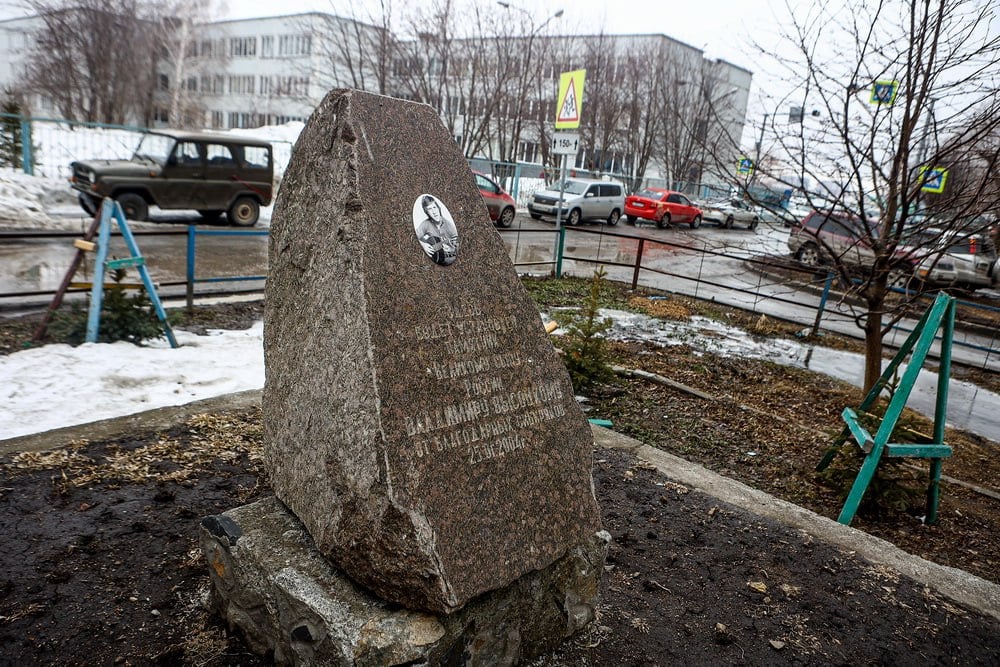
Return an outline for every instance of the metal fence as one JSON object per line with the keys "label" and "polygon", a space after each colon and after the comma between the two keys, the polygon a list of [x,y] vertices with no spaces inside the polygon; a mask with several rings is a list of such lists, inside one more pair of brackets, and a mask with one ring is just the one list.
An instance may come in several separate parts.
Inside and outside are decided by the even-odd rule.
{"label": "metal fence", "polygon": [[[205,270],[198,272],[198,237],[236,237],[269,236],[269,229],[229,230],[199,229],[195,224],[189,224],[186,229],[171,228],[162,230],[132,230],[132,235],[140,240],[158,237],[185,237],[184,266],[183,279],[162,279],[158,270],[154,276],[156,288],[160,296],[166,299],[183,299],[189,309],[196,298],[246,292],[254,293],[262,291],[266,278],[266,273],[256,274],[250,274]],[[0,308],[15,310],[34,310],[50,302],[58,289],[47,289],[0,291]],[[66,267],[52,274],[53,279],[62,276],[70,266],[75,249],[72,242],[80,238],[81,233],[58,231],[28,231],[24,232],[0,232],[0,241],[14,243],[42,239],[66,239]],[[90,288],[70,287],[65,293],[81,298],[89,294]],[[157,258],[144,251],[146,262],[156,270]],[[112,242],[123,236],[118,229],[111,232]],[[219,284],[232,283],[237,285],[219,290]],[[85,264],[80,270],[85,274],[91,269]],[[145,245],[145,241],[139,240],[139,246]]]}
{"label": "metal fence", "polygon": [[[559,230],[500,230],[505,239],[515,266],[530,274],[553,274],[589,278],[598,266],[603,267],[611,280],[627,284],[633,289],[643,287],[714,302],[801,325],[803,334],[826,332],[861,338],[863,333],[857,322],[858,313],[864,311],[863,305],[851,299],[843,288],[831,290],[838,283],[832,273],[801,267],[790,261],[713,249],[694,244],[598,229],[563,227]],[[953,341],[955,362],[1000,373],[1000,331],[995,323],[1000,310],[997,306],[959,298],[959,328]],[[916,297],[911,309],[912,317],[903,317],[892,326],[883,342],[890,347],[900,344],[912,330],[914,320],[935,295],[913,293],[903,289],[893,289],[902,296]],[[537,257],[537,243],[530,254],[520,252],[520,236],[546,234],[553,238],[551,254],[546,258]],[[739,278],[720,279],[712,259],[738,260],[747,271]],[[678,254],[697,256],[697,270],[674,268]],[[598,240],[596,244],[573,243],[573,236],[589,236]]]}
{"label": "metal fence", "polygon": [[[597,266],[604,266],[610,279],[630,285],[633,289],[644,287],[711,301],[803,325],[803,331],[819,329],[859,337],[860,331],[852,313],[845,310],[843,292],[834,300],[828,298],[833,280],[831,274],[804,269],[790,262],[780,265],[780,275],[774,275],[775,259],[706,248],[700,245],[599,229],[565,228],[557,229],[499,229],[515,267],[524,274],[589,277]],[[227,236],[267,236],[268,230],[211,230],[188,225],[187,230],[139,231],[136,236],[186,235],[184,280],[168,280],[157,284],[174,292],[166,297],[184,297],[189,306],[196,297],[218,293],[218,283],[236,283],[224,291],[240,291],[240,285],[252,291],[260,290],[266,278],[266,269],[258,274],[253,264],[243,273],[198,272],[198,237]],[[1000,372],[1000,343],[995,323],[1000,307],[960,298],[958,303],[960,326],[955,338],[956,362]],[[54,289],[16,292],[0,292],[0,306],[14,307],[32,302],[37,307]],[[75,238],[80,235],[70,232],[0,233],[2,239]],[[745,269],[740,276],[720,276],[715,260],[738,260]],[[903,319],[885,341],[889,346],[908,333],[913,322]],[[680,253],[696,258],[677,268]],[[786,306],[794,315],[782,311]],[[586,237],[589,243],[576,242]],[[262,268],[266,268],[266,251]]]}

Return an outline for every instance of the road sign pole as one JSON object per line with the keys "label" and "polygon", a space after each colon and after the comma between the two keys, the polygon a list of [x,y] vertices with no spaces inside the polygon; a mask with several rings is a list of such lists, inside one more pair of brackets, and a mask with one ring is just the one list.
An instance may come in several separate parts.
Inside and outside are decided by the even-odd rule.
{"label": "road sign pole", "polygon": [[556,227],[557,232],[554,243],[555,271],[555,277],[558,278],[562,276],[562,260],[564,245],[564,237],[565,233],[562,224],[562,210],[564,198],[564,194],[566,171],[567,155],[562,155],[559,179],[559,198],[557,206]]}

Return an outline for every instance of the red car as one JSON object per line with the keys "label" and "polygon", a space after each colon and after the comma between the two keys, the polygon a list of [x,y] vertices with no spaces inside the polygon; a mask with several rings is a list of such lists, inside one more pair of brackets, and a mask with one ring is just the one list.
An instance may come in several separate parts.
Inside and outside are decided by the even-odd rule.
{"label": "red car", "polygon": [[655,222],[660,229],[672,224],[688,223],[693,229],[699,227],[703,217],[701,209],[695,205],[682,193],[658,188],[647,188],[627,197],[625,201],[625,212],[626,222],[636,225],[639,219],[645,219]]}
{"label": "red car", "polygon": [[478,172],[474,172],[477,185],[487,207],[491,219],[497,226],[506,228],[512,225],[515,215],[515,201],[503,188],[490,178]]}

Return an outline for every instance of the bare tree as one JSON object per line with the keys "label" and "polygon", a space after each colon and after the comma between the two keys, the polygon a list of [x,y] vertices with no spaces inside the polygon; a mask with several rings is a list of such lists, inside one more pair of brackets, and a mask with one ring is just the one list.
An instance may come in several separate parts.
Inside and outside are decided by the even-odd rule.
{"label": "bare tree", "polygon": [[158,70],[166,76],[167,117],[172,125],[179,127],[200,127],[205,124],[204,109],[198,91],[209,60],[200,53],[200,25],[210,21],[214,12],[212,2],[201,0],[165,0],[156,6],[155,12],[159,19],[150,29],[160,46],[158,57]]}
{"label": "bare tree", "polygon": [[466,156],[483,155],[492,159],[503,156],[510,135],[503,124],[510,119],[512,103],[509,93],[511,80],[515,77],[516,55],[509,38],[510,33],[495,15],[485,15],[476,7],[466,14],[458,10],[453,0],[436,0],[428,5],[415,9],[405,20],[413,39],[400,43],[393,71],[398,89],[396,94],[430,104],[437,109]]}
{"label": "bare tree", "polygon": [[665,73],[668,63],[665,59],[661,42],[646,42],[627,49],[624,58],[626,65],[620,89],[622,106],[627,121],[623,137],[623,143],[626,156],[628,177],[626,185],[630,191],[639,190],[653,158],[657,144],[661,139],[665,115],[663,106],[654,102],[663,96],[662,90],[667,84]]}
{"label": "bare tree", "polygon": [[[872,224],[859,224],[860,242],[874,259],[861,267],[851,259],[857,252],[839,253],[816,238],[849,292],[863,302],[854,315],[865,336],[866,356],[864,386],[869,389],[880,376],[884,334],[907,312],[907,301],[888,297],[894,277],[911,273],[914,260],[931,255],[944,235],[978,231],[968,227],[971,213],[998,206],[990,183],[998,168],[995,138],[1000,122],[1000,37],[995,30],[995,7],[987,0],[847,0],[807,6],[793,15],[786,41],[797,55],[775,61],[785,80],[799,82],[795,95],[779,101],[800,110],[792,131],[776,136],[774,143],[783,165],[766,176],[789,187],[802,188],[813,206]],[[946,184],[947,215],[937,206],[927,206],[928,175],[953,166],[963,177]],[[920,238],[920,247],[913,249],[914,238]]]}
{"label": "bare tree", "polygon": [[660,147],[664,173],[668,188],[692,191],[693,184],[701,181],[707,160],[714,160],[723,153],[717,144],[718,138],[710,140],[710,129],[719,115],[715,105],[718,97],[717,82],[708,74],[699,54],[692,53],[685,47],[671,44],[663,58],[664,66],[660,73],[661,81],[657,89],[659,105],[663,112]]}
{"label": "bare tree", "polygon": [[149,7],[136,0],[28,0],[26,5],[41,18],[42,26],[35,38],[22,87],[25,91],[51,100],[66,119],[111,123],[148,122],[152,116],[152,93],[156,79],[156,60],[160,43],[155,37],[158,20]]}
{"label": "bare tree", "polygon": [[601,33],[581,38],[587,71],[585,112],[581,124],[581,141],[587,154],[584,167],[598,172],[613,170],[619,157],[624,153],[621,131],[625,124],[625,112],[619,97],[619,91],[627,70],[627,63],[622,61],[619,44],[614,37]]}
{"label": "bare tree", "polygon": [[311,15],[303,21],[303,27],[312,34],[316,52],[327,59],[330,66],[315,73],[321,77],[318,83],[325,88],[348,87],[383,94],[389,94],[393,63],[399,55],[399,43],[393,32],[394,8],[392,0],[379,0],[377,7],[369,5],[360,6],[354,2],[348,2],[348,17],[331,14],[324,15],[317,23]]}

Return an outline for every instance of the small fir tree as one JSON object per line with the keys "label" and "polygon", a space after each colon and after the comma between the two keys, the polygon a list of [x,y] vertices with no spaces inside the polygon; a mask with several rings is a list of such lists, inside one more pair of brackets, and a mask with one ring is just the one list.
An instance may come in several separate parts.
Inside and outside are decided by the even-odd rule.
{"label": "small fir tree", "polygon": [[582,393],[597,385],[609,383],[615,376],[610,364],[604,334],[611,328],[611,320],[599,317],[599,311],[606,272],[602,266],[595,273],[590,285],[590,289],[579,314],[575,316],[567,327],[569,341],[564,350],[564,362],[570,375],[574,390]]}
{"label": "small fir tree", "polygon": [[0,166],[9,167],[19,169],[23,167],[23,141],[20,117],[22,111],[21,106],[16,100],[8,99],[0,108],[4,115],[0,116]]}
{"label": "small fir tree", "polygon": [[[107,343],[121,341],[127,341],[139,346],[145,340],[164,338],[166,334],[163,324],[159,320],[145,291],[141,290],[130,297],[126,292],[126,288],[121,284],[126,274],[125,269],[116,269],[112,276],[115,284],[105,288],[103,296],[100,321],[98,329],[98,342]],[[54,340],[72,345],[85,343],[88,312],[77,305],[69,313],[55,317],[49,329],[50,334]]]}

